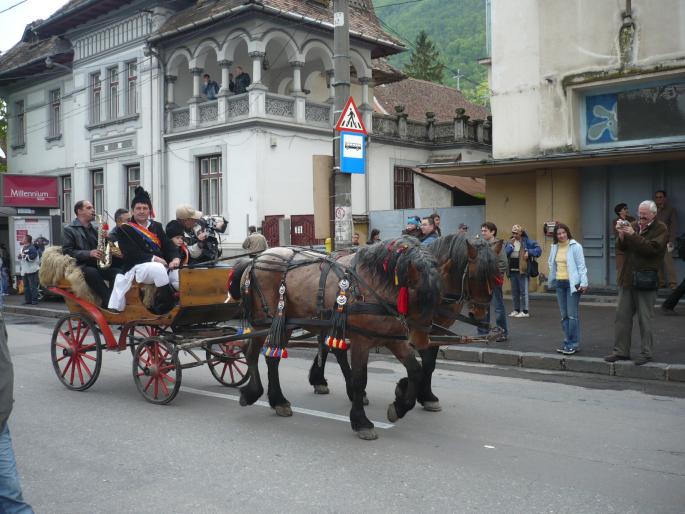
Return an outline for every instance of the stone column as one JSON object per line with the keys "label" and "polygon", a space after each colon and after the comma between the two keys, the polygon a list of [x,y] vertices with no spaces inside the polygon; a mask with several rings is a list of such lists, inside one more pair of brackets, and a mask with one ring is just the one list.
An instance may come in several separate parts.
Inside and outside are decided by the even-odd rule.
{"label": "stone column", "polygon": [[372,122],[373,108],[369,102],[369,84],[372,78],[368,77],[360,77],[358,80],[362,87],[362,102],[360,106],[361,115],[363,119],[364,124],[367,130],[370,134],[372,130]]}
{"label": "stone column", "polygon": [[291,61],[290,64],[292,68],[293,76],[293,93],[297,93],[302,92],[301,71],[305,63],[300,61]]}
{"label": "stone column", "polygon": [[252,83],[250,87],[251,88],[258,85],[263,86],[261,82],[262,76],[261,77],[263,60],[265,56],[265,52],[255,51],[248,54],[251,59],[252,57]]}
{"label": "stone column", "polygon": [[262,64],[265,52],[254,51],[248,54],[252,58],[253,68],[252,84],[248,87],[249,113],[249,117],[258,116],[264,116],[266,112],[266,96],[267,88],[261,81]]}
{"label": "stone column", "polygon": [[334,76],[334,70],[330,69],[332,70],[326,70],[326,74],[327,82],[329,89],[329,97],[326,102],[329,103],[333,104],[335,99],[335,92],[333,84]]}
{"label": "stone column", "polygon": [[435,112],[426,112],[427,130],[427,139],[432,142],[435,138]]}
{"label": "stone column", "polygon": [[171,75],[166,75],[165,77],[167,86],[166,91],[167,96],[166,101],[166,105],[170,108],[176,107],[175,100],[175,83],[177,79],[177,76]]}
{"label": "stone column", "polygon": [[305,63],[301,61],[291,61],[290,63],[293,73],[293,90],[292,95],[295,99],[294,108],[295,121],[298,123],[305,123],[306,119],[306,94],[302,91],[301,71]]}
{"label": "stone column", "polygon": [[200,92],[201,88],[201,77],[204,69],[195,67],[195,68],[190,69],[193,79],[193,96],[188,100],[189,112],[189,128],[196,128],[199,122],[199,113],[198,104],[203,100]]}
{"label": "stone column", "polygon": [[229,60],[222,60],[218,62],[221,69],[221,87],[219,91],[218,96],[227,96],[230,92],[229,87],[230,77],[229,79],[230,72],[230,68],[233,63]]}
{"label": "stone column", "polygon": [[479,120],[475,120],[476,126],[476,140],[481,143],[485,143],[484,126],[484,120],[480,119]]}
{"label": "stone column", "polygon": [[465,108],[457,108],[455,111],[456,115],[454,119],[454,137],[455,141],[461,141],[465,140],[467,136],[466,125],[466,121],[468,120],[468,116],[465,116]]}
{"label": "stone column", "polygon": [[397,116],[398,132],[398,136],[402,139],[407,139],[407,124],[408,114],[404,112],[406,107],[403,105],[396,105],[395,109]]}

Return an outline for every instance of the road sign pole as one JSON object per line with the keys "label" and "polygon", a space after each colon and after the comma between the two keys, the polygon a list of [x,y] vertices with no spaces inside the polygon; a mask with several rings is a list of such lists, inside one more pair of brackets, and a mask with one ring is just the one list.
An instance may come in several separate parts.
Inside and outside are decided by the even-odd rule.
{"label": "road sign pole", "polygon": [[[333,144],[334,168],[331,180],[331,215],[334,239],[334,249],[339,249],[351,246],[353,227],[351,208],[351,176],[341,172],[340,134],[334,129]],[[350,95],[350,63],[349,22],[349,11],[348,0],[334,0],[334,83],[335,100],[334,107],[335,111],[334,116],[336,120],[340,117]]]}

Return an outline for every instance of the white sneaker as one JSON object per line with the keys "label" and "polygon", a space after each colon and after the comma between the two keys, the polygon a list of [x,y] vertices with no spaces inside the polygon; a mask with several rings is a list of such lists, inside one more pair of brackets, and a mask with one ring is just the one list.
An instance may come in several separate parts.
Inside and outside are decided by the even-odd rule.
{"label": "white sneaker", "polygon": [[520,312],[515,310],[513,310],[509,315],[509,317],[518,317],[520,314]]}
{"label": "white sneaker", "polygon": [[529,313],[526,313],[522,311],[523,312],[519,312],[515,317],[520,318],[528,318],[530,317]]}

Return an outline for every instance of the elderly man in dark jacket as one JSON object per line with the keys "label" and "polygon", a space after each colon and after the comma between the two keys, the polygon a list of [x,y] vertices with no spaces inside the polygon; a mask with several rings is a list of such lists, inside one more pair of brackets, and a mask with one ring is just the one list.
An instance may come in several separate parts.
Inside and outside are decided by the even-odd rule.
{"label": "elderly man in dark jacket", "polygon": [[[102,307],[107,307],[116,275],[122,273],[121,269],[112,266],[104,270],[98,266],[98,262],[104,255],[98,248],[98,232],[92,224],[96,214],[93,205],[88,200],[80,200],[74,206],[75,219],[63,230],[62,241],[62,250],[64,254],[75,258],[82,270],[87,284],[100,298],[102,302]],[[110,286],[106,284],[105,280],[109,280]]]}
{"label": "elderly man in dark jacket", "polygon": [[8,424],[8,419],[12,410],[13,402],[13,368],[7,342],[7,335],[4,320],[0,314],[0,512],[28,514],[32,514],[33,510],[23,500]]}
{"label": "elderly man in dark jacket", "polygon": [[653,201],[649,200],[641,202],[638,211],[638,221],[631,223],[619,220],[616,226],[617,231],[616,248],[624,253],[624,264],[618,272],[618,300],[615,324],[615,339],[613,353],[605,357],[605,361],[612,362],[630,359],[631,335],[634,315],[637,314],[640,328],[642,346],[640,355],[635,359],[635,365],[642,365],[652,360],[653,345],[652,322],[658,286],[658,278],[657,271],[663,259],[668,239],[668,229],[664,223],[656,219],[657,207]]}

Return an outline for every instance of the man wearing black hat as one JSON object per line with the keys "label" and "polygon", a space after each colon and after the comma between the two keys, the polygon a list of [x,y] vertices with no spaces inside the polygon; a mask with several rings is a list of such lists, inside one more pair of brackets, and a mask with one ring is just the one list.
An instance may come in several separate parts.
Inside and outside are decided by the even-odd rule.
{"label": "man wearing black hat", "polygon": [[157,301],[156,310],[160,313],[170,310],[174,303],[174,292],[170,284],[168,271],[178,268],[180,261],[179,251],[169,240],[161,224],[149,219],[152,210],[152,206],[149,194],[141,187],[137,187],[131,204],[132,220],[120,227],[119,245],[122,250],[125,275],[118,276],[109,303],[109,309],[121,311],[125,308],[125,296],[135,279],[138,283],[153,284],[157,287]]}

